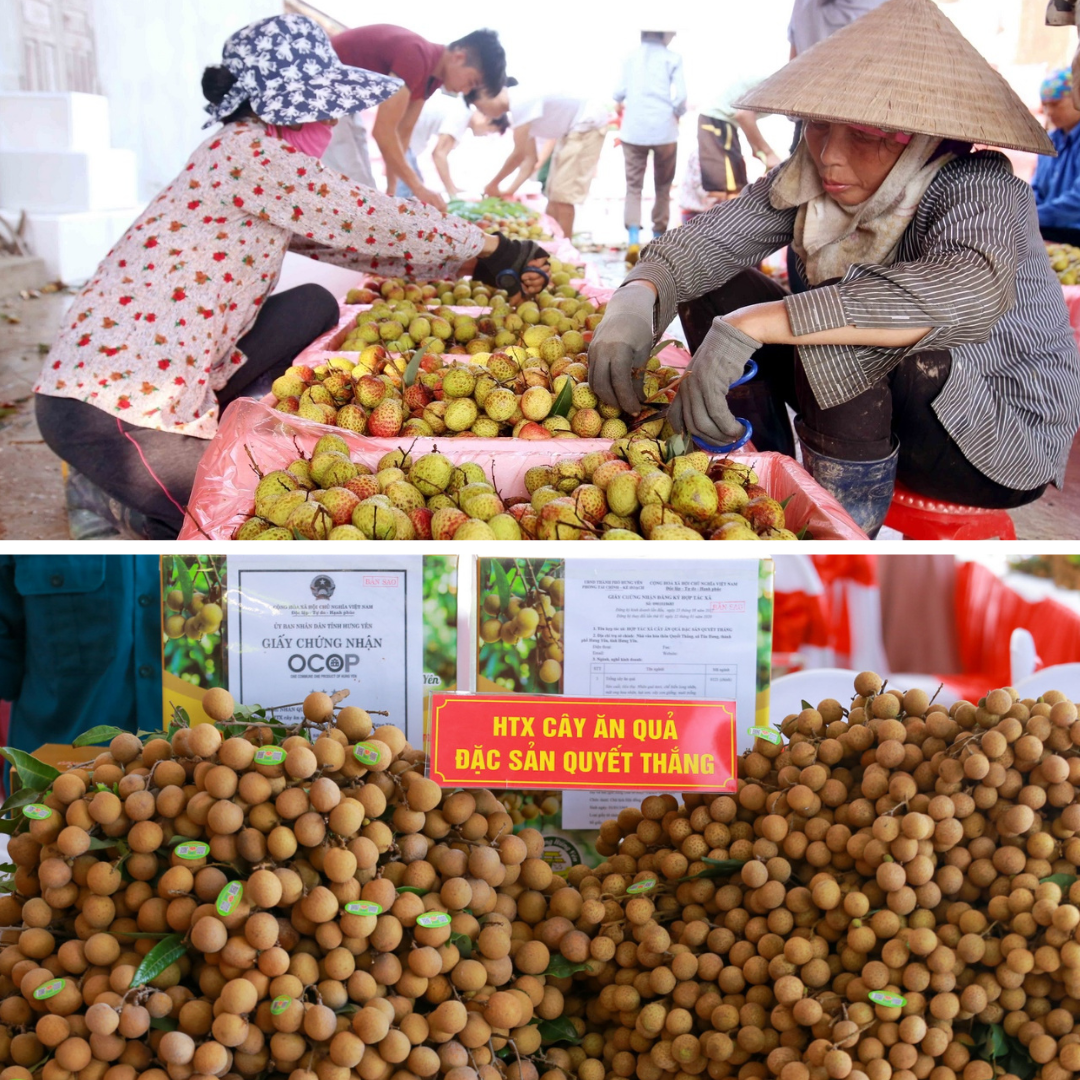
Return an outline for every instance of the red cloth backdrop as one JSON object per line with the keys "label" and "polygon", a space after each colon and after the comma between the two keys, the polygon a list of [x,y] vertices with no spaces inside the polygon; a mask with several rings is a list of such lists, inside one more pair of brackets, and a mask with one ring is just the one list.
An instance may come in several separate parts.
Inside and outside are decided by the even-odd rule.
{"label": "red cloth backdrop", "polygon": [[829,608],[828,637],[827,644],[838,657],[850,657],[852,653],[851,630],[851,620],[849,611],[846,584],[850,583],[870,587],[877,585],[877,555],[811,555],[812,560],[824,586]]}
{"label": "red cloth backdrop", "polygon": [[965,563],[959,567],[957,576],[956,605],[959,652],[965,675],[970,677],[969,692],[982,696],[990,689],[1011,685],[1010,639],[1013,629],[1024,628],[1031,632],[1037,652],[1044,666],[1080,661],[1080,614],[1051,598],[1029,603],[984,566],[976,563]]}

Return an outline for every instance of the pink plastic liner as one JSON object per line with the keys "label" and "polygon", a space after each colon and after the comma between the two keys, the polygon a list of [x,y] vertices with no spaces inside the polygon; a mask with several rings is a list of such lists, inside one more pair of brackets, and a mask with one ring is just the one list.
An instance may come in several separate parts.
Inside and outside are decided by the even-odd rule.
{"label": "pink plastic liner", "polygon": [[[608,448],[607,440],[541,440],[454,438],[370,438],[275,411],[268,403],[251,399],[238,399],[227,407],[197,471],[180,540],[230,540],[234,531],[254,510],[254,492],[258,479],[252,461],[263,474],[286,466],[299,455],[310,456],[317,439],[330,432],[340,435],[349,446],[352,459],[373,468],[386,452],[401,447],[410,447],[414,458],[437,448],[455,463],[474,461],[485,469],[502,498],[525,496],[524,475],[529,468]],[[730,456],[755,467],[761,484],[777,500],[791,499],[786,508],[789,525],[796,532],[807,526],[814,539],[851,540],[868,539],[837,502],[792,459],[776,453],[741,453]]]}

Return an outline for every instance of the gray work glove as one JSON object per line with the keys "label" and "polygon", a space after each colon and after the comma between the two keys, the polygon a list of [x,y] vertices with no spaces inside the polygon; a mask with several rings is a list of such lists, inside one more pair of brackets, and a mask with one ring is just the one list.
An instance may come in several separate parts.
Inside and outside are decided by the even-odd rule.
{"label": "gray work glove", "polygon": [[645,285],[631,282],[618,289],[608,302],[603,319],[594,333],[588,352],[589,367],[588,374],[589,384],[601,401],[609,405],[618,405],[627,415],[636,416],[644,405],[643,381],[645,368],[654,342],[653,317],[655,294]]}
{"label": "gray work glove", "polygon": [[713,320],[712,327],[693,357],[668,413],[668,419],[675,432],[687,430],[713,445],[725,445],[741,439],[745,429],[731,413],[726,398],[731,384],[741,377],[747,361],[763,345],[726,322],[721,316]]}

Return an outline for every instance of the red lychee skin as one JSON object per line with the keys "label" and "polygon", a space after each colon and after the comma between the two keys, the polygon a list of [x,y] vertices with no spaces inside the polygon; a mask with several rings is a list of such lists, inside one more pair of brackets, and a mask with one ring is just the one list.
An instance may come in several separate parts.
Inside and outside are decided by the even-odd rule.
{"label": "red lychee skin", "polygon": [[422,384],[418,382],[405,389],[403,397],[406,408],[413,414],[421,413],[424,407],[433,400],[433,394]]}
{"label": "red lychee skin", "polygon": [[388,401],[384,400],[369,415],[367,425],[367,434],[372,437],[394,437],[399,433],[403,422],[403,412],[400,401],[392,400]]}
{"label": "red lychee skin", "polygon": [[358,475],[350,480],[343,486],[357,497],[359,502],[380,492],[379,483],[373,475]]}
{"label": "red lychee skin", "polygon": [[769,493],[765,488],[758,484],[750,484],[745,486],[745,489],[749,498],[754,499],[760,497],[769,497]]}
{"label": "red lychee skin", "polygon": [[296,414],[299,410],[299,398],[294,396],[290,396],[279,400],[275,407],[275,410],[290,414]]}
{"label": "red lychee skin", "polygon": [[552,432],[535,422],[531,421],[522,426],[518,433],[517,437],[520,439],[535,441],[554,438]]}
{"label": "red lychee skin", "polygon": [[364,375],[356,384],[356,398],[360,403],[369,408],[376,406],[384,400],[388,389],[386,383],[381,379],[373,375]]}
{"label": "red lychee skin", "polygon": [[438,517],[437,521],[434,514],[431,524],[432,539],[441,541],[452,539],[454,534],[463,523],[469,520],[468,516],[462,511],[446,507],[445,511],[435,511]]}
{"label": "red lychee skin", "polygon": [[771,528],[779,529],[785,527],[785,517],[783,507],[772,498],[766,496],[753,499],[739,511],[747,520],[756,532]]}
{"label": "red lychee skin", "polygon": [[420,369],[431,374],[438,371],[442,368],[442,362],[441,357],[437,354],[429,354],[424,355],[420,362]]}
{"label": "red lychee skin", "polygon": [[434,512],[425,507],[419,507],[407,513],[416,532],[416,540],[432,540],[431,522]]}
{"label": "red lychee skin", "polygon": [[315,379],[314,369],[306,365],[293,365],[293,371],[302,379],[307,383],[312,383]]}
{"label": "red lychee skin", "polygon": [[350,524],[353,511],[360,501],[357,495],[346,487],[342,486],[328,489],[324,491],[316,491],[311,494],[310,498],[322,504],[331,515],[334,525]]}
{"label": "red lychee skin", "polygon": [[606,500],[602,491],[594,485],[584,483],[574,490],[572,497],[576,508],[582,519],[592,524],[598,524],[608,511]]}

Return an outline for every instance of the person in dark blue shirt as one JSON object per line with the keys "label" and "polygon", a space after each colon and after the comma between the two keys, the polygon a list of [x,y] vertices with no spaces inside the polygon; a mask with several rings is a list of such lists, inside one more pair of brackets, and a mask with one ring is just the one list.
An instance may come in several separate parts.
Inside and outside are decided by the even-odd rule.
{"label": "person in dark blue shirt", "polygon": [[69,743],[83,732],[103,723],[131,731],[162,727],[162,617],[159,557],[155,555],[0,555],[0,699],[12,702],[8,744],[31,753],[44,743]]}
{"label": "person in dark blue shirt", "polygon": [[1080,112],[1073,100],[1071,92],[1072,82],[1070,70],[1066,68],[1052,74],[1042,83],[1041,94],[1043,110],[1052,127],[1050,137],[1058,153],[1056,158],[1040,157],[1032,182],[1038,213],[1040,231],[1044,240],[1080,246]]}

